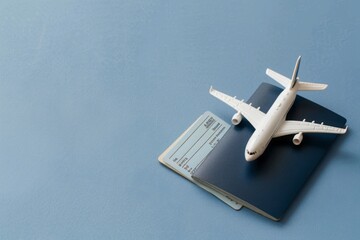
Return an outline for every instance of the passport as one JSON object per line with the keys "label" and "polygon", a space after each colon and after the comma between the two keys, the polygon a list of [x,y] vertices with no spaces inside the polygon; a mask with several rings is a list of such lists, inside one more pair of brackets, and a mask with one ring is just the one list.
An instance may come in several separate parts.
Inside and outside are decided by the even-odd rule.
{"label": "passport", "polygon": [[[237,126],[232,126],[191,176],[195,181],[218,191],[244,206],[275,221],[282,219],[285,213],[332,146],[338,136],[334,134],[305,134],[302,143],[298,146],[293,145],[292,140],[293,136],[286,136],[272,139],[264,154],[254,161],[247,162],[244,155],[245,145],[255,129],[245,119]],[[337,127],[344,127],[346,122],[345,118],[305,98],[298,95],[287,116],[287,120],[303,120],[319,122]],[[265,111],[266,113],[283,89],[263,82],[247,102]]]}

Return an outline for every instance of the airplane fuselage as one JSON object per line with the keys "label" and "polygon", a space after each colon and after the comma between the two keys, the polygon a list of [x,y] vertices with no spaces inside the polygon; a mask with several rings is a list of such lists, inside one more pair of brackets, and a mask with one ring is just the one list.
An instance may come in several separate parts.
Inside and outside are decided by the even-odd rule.
{"label": "airplane fuselage", "polygon": [[257,129],[253,133],[248,142],[245,149],[245,157],[247,161],[251,161],[256,159],[264,152],[274,135],[285,120],[287,114],[294,102],[296,97],[298,87],[296,84],[291,88],[285,88],[277,98],[270,108]]}

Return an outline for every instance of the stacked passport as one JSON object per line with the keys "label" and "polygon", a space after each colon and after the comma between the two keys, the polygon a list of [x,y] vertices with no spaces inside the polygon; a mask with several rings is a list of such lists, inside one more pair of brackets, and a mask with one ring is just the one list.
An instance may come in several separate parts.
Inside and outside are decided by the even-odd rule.
{"label": "stacked passport", "polygon": [[[329,150],[336,139],[338,135],[328,134],[306,134],[300,146],[292,145],[292,135],[273,139],[263,155],[253,162],[246,162],[244,155],[244,148],[254,129],[245,119],[237,126],[232,126],[227,129],[221,138],[217,139],[217,143],[203,158],[191,172],[192,179],[196,184],[206,187],[238,204],[242,205],[276,221],[280,220],[314,171]],[[287,115],[287,119],[296,120],[312,120],[338,127],[344,127],[346,119],[323,107],[298,95],[293,106]],[[268,110],[282,89],[266,83],[262,83],[249,100],[255,107],[260,106],[264,113]]]}

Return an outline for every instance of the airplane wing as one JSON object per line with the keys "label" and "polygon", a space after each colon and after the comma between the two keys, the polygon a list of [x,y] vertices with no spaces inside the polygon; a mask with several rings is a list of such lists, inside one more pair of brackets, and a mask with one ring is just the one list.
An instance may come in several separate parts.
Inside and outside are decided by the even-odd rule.
{"label": "airplane wing", "polygon": [[242,114],[251,124],[254,128],[256,128],[264,117],[265,115],[266,114],[259,110],[261,108],[255,108],[250,105],[252,104],[248,104],[244,102],[244,100],[239,101],[241,100],[236,99],[236,97],[232,97],[214,89],[210,87],[209,93],[220,100],[224,102]]}
{"label": "airplane wing", "polygon": [[283,124],[277,131],[274,135],[274,137],[278,137],[286,135],[295,134],[300,133],[298,132],[309,133],[326,133],[339,134],[343,134],[347,131],[347,127],[345,128],[340,128],[317,123],[311,122],[300,121],[286,120]]}

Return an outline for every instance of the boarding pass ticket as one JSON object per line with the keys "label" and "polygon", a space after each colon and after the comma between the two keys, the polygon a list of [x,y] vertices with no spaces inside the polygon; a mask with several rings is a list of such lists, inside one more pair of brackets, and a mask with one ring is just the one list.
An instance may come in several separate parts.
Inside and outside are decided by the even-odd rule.
{"label": "boarding pass ticket", "polygon": [[159,161],[179,174],[214,195],[234,209],[239,210],[241,205],[224,195],[197,182],[194,182],[191,176],[196,170],[199,165],[206,159],[206,157],[221,139],[229,129],[230,125],[212,113],[207,111],[196,120],[174,143],[159,156]]}

